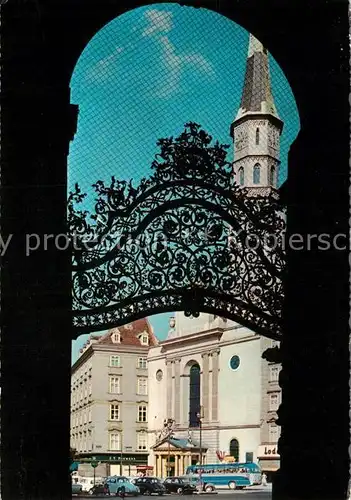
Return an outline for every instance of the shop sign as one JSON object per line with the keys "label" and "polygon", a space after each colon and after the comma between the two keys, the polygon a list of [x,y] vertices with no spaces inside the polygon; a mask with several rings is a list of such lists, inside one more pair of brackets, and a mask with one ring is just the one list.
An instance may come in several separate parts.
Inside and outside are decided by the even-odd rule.
{"label": "shop sign", "polygon": [[89,463],[95,462],[97,461],[105,463],[118,462],[124,464],[130,464],[147,463],[148,459],[148,454],[123,454],[117,454],[113,455],[109,454],[96,454],[92,456],[82,456],[78,458],[79,462],[84,463],[84,462]]}
{"label": "shop sign", "polygon": [[257,457],[261,459],[268,458],[279,457],[279,455],[277,449],[277,445],[262,445],[258,447],[258,450]]}

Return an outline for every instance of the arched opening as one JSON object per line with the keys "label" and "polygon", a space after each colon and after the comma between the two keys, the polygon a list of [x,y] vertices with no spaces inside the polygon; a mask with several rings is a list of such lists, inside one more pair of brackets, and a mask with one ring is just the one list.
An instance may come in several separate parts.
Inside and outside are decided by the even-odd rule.
{"label": "arched opening", "polygon": [[259,184],[260,182],[261,170],[260,163],[259,165],[258,163],[254,165],[253,172],[253,184]]}
{"label": "arched opening", "polygon": [[242,167],[240,167],[238,172],[239,176],[239,183],[242,187],[244,184],[244,180],[245,182],[244,175],[244,168]]}
{"label": "arched opening", "polygon": [[256,145],[259,145],[260,141],[260,132],[259,128],[256,128],[255,141]]}
{"label": "arched opening", "polygon": [[234,458],[237,463],[239,460],[239,441],[235,438],[230,441],[229,450],[229,455]]}
{"label": "arched opening", "polygon": [[[35,151],[41,151],[41,155],[42,154],[44,159],[40,166],[44,165],[47,161],[50,165],[50,161],[47,159],[50,157],[44,155],[45,148],[35,147],[31,148],[29,148],[29,149],[26,153],[30,158],[32,166],[33,165],[38,164],[38,158],[39,157],[35,158]],[[33,293],[33,298],[31,307],[34,309],[37,305],[38,315],[42,320],[44,316],[44,315],[40,310],[39,306],[42,299],[40,298],[38,301],[38,297],[41,293],[42,295],[42,290],[40,288],[40,279],[38,279],[38,288],[37,286],[38,292],[36,296],[34,292]],[[47,334],[55,334],[56,332],[54,329],[55,326],[52,323],[53,323],[52,318],[47,318],[49,319],[45,322],[47,323],[42,322],[42,327],[43,331],[47,330]],[[87,39],[86,34],[87,31],[88,33],[90,28],[91,31],[91,26],[95,25],[94,24],[94,22],[92,18],[90,23],[89,21],[89,23],[85,21],[85,24],[87,24],[90,26],[86,30],[84,26],[84,21],[79,25],[78,21],[75,26],[77,30],[77,31],[84,32],[84,38]],[[42,139],[42,135],[40,132],[45,128],[41,129],[38,125],[38,131],[36,128],[34,133],[33,131],[32,133],[32,137],[31,134],[29,140],[33,139],[33,144],[37,144],[34,142],[35,140],[35,134],[41,137]],[[47,220],[50,220],[50,216],[54,220],[57,214],[59,216],[58,212],[56,207],[56,213],[53,208],[51,212],[49,209],[46,214]],[[20,319],[16,318],[16,321],[19,321],[20,326],[16,325],[18,331],[22,330],[25,331],[25,327],[28,326],[29,329],[31,327],[27,325],[23,322],[22,325]],[[33,480],[31,481],[31,474],[33,478],[33,468],[28,471],[28,479],[25,479],[28,481],[28,485],[31,482],[34,484]],[[51,84],[52,84],[54,88],[54,81],[49,79],[49,77],[48,76],[47,83],[48,83],[47,88],[50,88]],[[310,63],[312,66],[313,64],[313,54],[311,51],[310,53],[312,57],[306,58]],[[21,104],[23,112],[28,114],[28,108],[24,105],[23,105],[21,101]],[[304,110],[306,118],[306,123],[308,120],[308,109],[306,111],[306,107],[307,109],[308,107],[307,104]],[[36,106],[38,114],[40,112],[41,112],[41,100],[38,104],[38,106]],[[90,1],[89,4],[88,14],[89,16],[90,12],[94,12]],[[43,21],[44,23],[44,27],[47,28],[47,18],[51,16],[45,16]],[[47,303],[49,303],[51,290],[47,289],[47,299],[48,297]],[[60,179],[57,184],[64,185],[65,179],[64,181],[64,176],[61,180],[61,176]],[[23,102],[29,101],[29,100],[31,96],[29,91],[28,93],[27,100],[25,95],[24,100]],[[40,180],[44,179],[42,178],[39,180],[38,178],[38,193],[40,193],[40,188],[41,188],[40,184]],[[326,106],[325,113],[329,118],[330,114],[328,116],[328,106]],[[16,415],[17,414],[22,414],[19,410],[12,412]],[[290,58],[291,61],[291,55],[287,55],[286,58],[287,62]],[[28,435],[24,434],[24,442],[26,443],[27,436]],[[50,45],[48,45],[47,49],[47,53],[49,53],[50,49]],[[24,450],[28,449],[31,447],[29,446],[24,446]],[[65,86],[61,86],[64,90],[65,93],[67,89]],[[27,320],[30,325],[30,316],[29,314]],[[58,453],[58,456],[60,456],[61,463],[63,460],[62,456]],[[5,61],[7,59],[11,61],[11,57],[5,57]],[[53,279],[50,281],[54,282],[55,280],[55,276],[57,275],[53,275]],[[19,296],[18,300],[20,304],[20,302],[22,298],[23,297]],[[243,14],[242,17],[245,23],[245,14]],[[18,446],[14,445],[13,448],[18,450]],[[27,455],[23,457],[24,462],[26,461]],[[62,14],[64,20],[64,9],[62,9]],[[26,47],[26,51],[27,49],[29,54],[31,49]],[[78,12],[79,14],[79,9],[77,7],[76,12],[76,16]],[[316,64],[315,62],[315,67],[318,67],[319,62],[317,62]],[[41,88],[39,87],[38,95],[40,95]],[[295,74],[296,78],[296,82],[298,79],[298,74]],[[65,141],[62,135],[62,145]],[[50,323],[51,322],[51,327],[52,327],[51,331],[49,331]],[[303,173],[302,171],[301,179],[304,179]],[[7,327],[7,332],[11,330],[11,328]],[[26,76],[25,71],[23,80],[25,80]],[[261,27],[264,23],[264,21],[261,21]],[[306,40],[307,37],[302,37],[303,40]],[[301,75],[303,75],[304,71],[300,71]],[[33,113],[35,116],[35,111],[33,106]],[[20,122],[18,123],[23,123],[22,120],[17,120]],[[32,69],[32,67],[31,63],[27,65],[31,67]],[[52,115],[55,117],[55,113],[53,111]],[[332,139],[335,138],[336,137],[332,135],[331,133]],[[45,275],[43,275],[39,274],[40,278]],[[267,27],[267,31],[269,31],[269,25]],[[61,126],[62,130],[64,130],[64,126]],[[233,16],[234,18],[235,11],[233,11]],[[281,20],[284,25],[284,21],[282,18]],[[28,132],[28,128],[27,126],[26,135]],[[15,91],[14,93],[15,97],[17,94]],[[5,437],[7,434],[5,431],[4,433]],[[306,47],[308,46],[308,42],[307,40]],[[42,123],[45,123],[44,128],[46,125],[46,121]],[[311,178],[313,182],[313,174]],[[20,209],[19,211],[18,209],[18,213],[21,213]],[[43,307],[41,311],[45,311]],[[330,433],[326,432],[326,436]],[[334,141],[330,140],[331,144]],[[31,149],[33,149],[34,153],[30,150]],[[51,380],[51,377],[48,377],[49,380]],[[57,172],[60,171],[58,167]],[[35,209],[35,202],[33,208]],[[13,220],[12,222],[12,226],[14,224]],[[26,453],[26,451],[24,451],[24,456]],[[45,462],[47,461],[43,460],[41,461],[47,463]],[[53,119],[52,123],[54,123],[54,118]],[[326,118],[325,123],[328,121]],[[12,166],[10,161],[9,165]],[[273,35],[271,35],[271,36],[273,40]],[[59,50],[59,47],[57,47],[57,50]],[[316,55],[318,51],[316,49]],[[63,57],[61,61],[65,59]],[[324,94],[328,96],[328,93]],[[48,127],[48,130],[50,130],[50,127]],[[319,131],[318,127],[316,131]],[[45,265],[41,267],[45,268]],[[35,407],[34,403],[32,407]],[[33,421],[34,419],[35,418],[30,419]],[[9,445],[7,449],[10,449]],[[40,449],[40,446],[38,446],[38,449]],[[51,474],[47,474],[48,477]],[[328,37],[325,36],[326,40]],[[288,47],[289,44],[285,45]],[[33,122],[33,124],[35,119],[34,117]],[[270,30],[272,32],[275,30]],[[57,73],[57,75],[59,71],[58,69]],[[43,91],[43,96],[45,95]],[[318,163],[318,158],[317,160],[317,165]],[[14,321],[14,326],[16,322]],[[17,46],[20,47],[20,44]],[[311,125],[311,122],[308,124]],[[303,157],[303,154],[300,156]],[[39,169],[36,171],[39,172]],[[61,207],[58,209],[61,210]],[[15,460],[12,462],[15,463]],[[45,480],[42,482],[45,483]],[[100,25],[102,24],[100,21]],[[258,27],[259,23],[257,23]],[[311,45],[313,46],[313,42]],[[309,72],[305,72],[305,74],[307,73]],[[321,86],[324,88],[322,84]],[[307,189],[306,187],[306,191],[307,193]],[[6,399],[5,397],[5,401],[6,403]],[[302,446],[300,449],[302,450]],[[332,477],[332,473],[331,471],[331,475]],[[246,18],[248,19],[247,15]],[[307,91],[306,94],[308,95]],[[70,25],[73,26],[73,25],[74,24]],[[21,57],[18,58],[21,59]],[[35,64],[32,65],[35,66]],[[327,80],[326,77],[325,80]],[[63,95],[63,93],[60,94]],[[20,108],[21,107],[17,108],[20,109]],[[24,196],[23,199],[25,199]],[[56,204],[59,205],[59,204],[60,203]],[[39,268],[38,271],[40,271]],[[19,403],[18,406],[20,406]],[[51,413],[54,414],[54,413],[55,412]],[[63,474],[60,475],[63,476]],[[204,3],[203,1],[202,4]],[[127,7],[122,7],[125,8]],[[93,17],[92,15],[91,18]],[[254,27],[254,22],[253,25]],[[317,25],[318,27],[318,22]],[[54,38],[53,36],[52,39]],[[6,44],[9,45],[11,44]],[[307,77],[306,80],[307,82]],[[322,78],[321,81],[323,80]],[[309,127],[312,128],[314,127]],[[40,144],[39,142],[38,145]],[[307,160],[306,163],[307,165]],[[322,169],[324,168],[323,166]],[[34,214],[34,209],[33,212]],[[43,282],[44,284],[44,279]],[[321,299],[322,301],[322,296]],[[54,428],[53,431],[54,433]]]}
{"label": "arched opening", "polygon": [[[190,117],[209,130],[214,137],[224,144],[228,142],[228,127],[233,119],[233,106],[240,107],[240,91],[233,73],[221,71],[229,57],[233,59],[233,64],[241,73],[245,69],[249,34],[239,26],[214,12],[206,10],[200,11],[174,4],[157,4],[130,11],[107,24],[90,42],[79,61],[72,79],[72,101],[80,105],[80,120],[75,140],[72,144],[69,159],[71,186],[76,180],[89,195],[83,203],[88,210],[93,204],[90,187],[99,178],[107,181],[111,175],[122,181],[136,180],[149,176],[151,163],[156,151],[155,145],[161,137],[177,135]],[[219,372],[219,359],[215,355],[204,363],[204,390],[202,390],[199,364],[194,361],[184,378],[177,363],[165,364],[151,375],[161,400],[165,390],[170,396],[165,403],[164,416],[191,428],[199,428],[200,397],[205,398],[205,414],[216,420],[220,410],[218,398],[210,396],[210,391],[216,392],[216,379],[210,383],[210,363]],[[162,426],[162,419],[155,404],[153,413],[145,412],[141,401],[137,420],[151,419],[156,433]],[[285,88],[285,94],[276,94],[276,101],[291,99],[291,92],[276,63],[272,60],[272,70],[280,87]],[[294,135],[294,112],[290,110],[288,132],[289,139]],[[214,32],[219,45],[226,48],[220,56],[213,46]],[[145,384],[142,379],[136,384],[138,393],[146,394]],[[244,167],[238,170],[239,185],[245,185]],[[144,370],[149,363],[142,358],[135,370]],[[186,397],[181,407],[177,398],[182,391]],[[121,355],[119,369],[124,370],[125,364]],[[156,314],[152,307],[143,315]],[[195,430],[194,439],[199,441],[199,430]],[[245,145],[247,140],[244,132],[241,144]],[[170,335],[175,339],[179,332],[172,331]],[[118,48],[110,40],[119,40]],[[122,432],[121,443],[127,445]],[[282,181],[287,176],[283,168]],[[143,279],[148,276],[145,269]],[[230,151],[227,159],[232,160]],[[130,286],[135,286],[136,278]]]}
{"label": "arched opening", "polygon": [[191,366],[189,374],[189,428],[194,428],[199,427],[199,422],[198,413],[200,412],[201,384],[200,366],[197,363]]}

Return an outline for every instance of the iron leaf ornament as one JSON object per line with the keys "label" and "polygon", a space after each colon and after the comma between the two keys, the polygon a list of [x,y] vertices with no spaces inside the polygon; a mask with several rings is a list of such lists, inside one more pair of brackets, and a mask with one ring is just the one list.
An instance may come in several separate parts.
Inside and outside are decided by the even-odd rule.
{"label": "iron leaf ornament", "polygon": [[236,183],[231,163],[226,160],[228,146],[212,141],[212,137],[197,124],[187,123],[179,137],[160,139],[157,144],[159,151],[152,164],[152,175],[147,179],[143,178],[136,188],[132,183],[112,177],[109,186],[99,179],[93,186],[97,196],[93,213],[77,209],[86,196],[77,185],[68,198],[68,219],[73,255],[73,321],[76,335],[118,326],[142,317],[163,312],[185,311],[186,315],[198,316],[201,311],[229,318],[261,334],[279,340],[281,331],[282,285],[285,259],[282,244],[282,235],[285,229],[285,216],[276,196],[250,197],[247,191]]}

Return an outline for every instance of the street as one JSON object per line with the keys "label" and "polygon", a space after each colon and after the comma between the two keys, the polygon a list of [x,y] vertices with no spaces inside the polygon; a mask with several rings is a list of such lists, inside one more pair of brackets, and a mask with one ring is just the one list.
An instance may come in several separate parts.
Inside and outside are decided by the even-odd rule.
{"label": "street", "polygon": [[[193,498],[200,496],[207,500],[218,500],[218,496],[224,497],[223,500],[271,500],[272,496],[272,490],[270,484],[266,487],[251,487],[247,489],[239,491],[225,490],[218,490],[218,494],[214,494],[194,495]],[[172,494],[170,495],[164,495],[165,498],[174,497],[178,500],[185,497],[182,495]],[[87,495],[82,496],[72,496],[72,499],[86,499]],[[89,495],[88,498],[107,498],[109,497],[98,495],[100,496],[93,496]],[[143,498],[142,494],[139,498]]]}

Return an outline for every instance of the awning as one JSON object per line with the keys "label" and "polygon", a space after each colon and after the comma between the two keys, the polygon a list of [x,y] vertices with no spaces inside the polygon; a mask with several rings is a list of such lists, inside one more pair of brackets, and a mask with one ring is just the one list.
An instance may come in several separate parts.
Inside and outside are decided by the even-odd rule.
{"label": "awning", "polygon": [[78,469],[79,463],[77,462],[73,462],[70,466],[70,472],[78,471]]}

